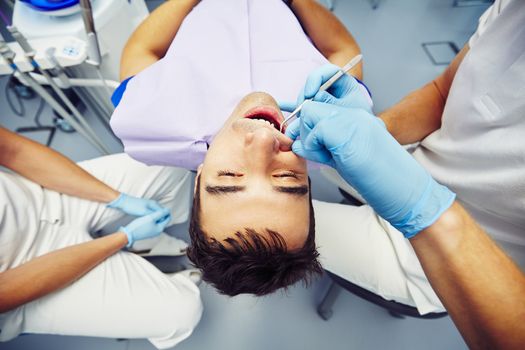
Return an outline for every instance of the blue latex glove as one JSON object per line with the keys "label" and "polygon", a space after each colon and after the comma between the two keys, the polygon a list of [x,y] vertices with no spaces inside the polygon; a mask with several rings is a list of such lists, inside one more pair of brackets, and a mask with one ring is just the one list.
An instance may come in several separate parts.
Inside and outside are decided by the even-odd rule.
{"label": "blue latex glove", "polygon": [[131,247],[135,241],[154,237],[160,234],[171,220],[171,215],[168,209],[162,209],[153,213],[136,219],[124,227],[120,227],[118,231],[124,232],[128,238],[127,248]]}
{"label": "blue latex glove", "polygon": [[142,216],[147,215],[160,210],[164,209],[158,202],[153,200],[134,197],[123,193],[121,193],[118,198],[106,205],[108,206],[106,207],[118,209],[125,213],[129,215],[136,216]]}
{"label": "blue latex glove", "polygon": [[332,64],[327,64],[322,66],[310,73],[303,89],[299,94],[296,103],[282,102],[279,103],[281,110],[291,112],[306,99],[314,99],[312,101],[323,102],[345,107],[351,107],[364,109],[371,113],[373,105],[370,95],[366,86],[350,75],[346,74],[339,78],[327,91],[319,91],[320,87],[342,68]]}
{"label": "blue latex glove", "polygon": [[318,102],[306,102],[298,119],[287,128],[286,134],[295,141],[292,146],[293,152],[305,158],[330,165],[336,168],[343,178],[359,192],[376,212],[404,234],[406,238],[411,238],[420,231],[429,226],[454,202],[455,194],[445,187],[437,183],[430,175],[391,135],[385,128],[381,120],[364,109],[346,108]]}

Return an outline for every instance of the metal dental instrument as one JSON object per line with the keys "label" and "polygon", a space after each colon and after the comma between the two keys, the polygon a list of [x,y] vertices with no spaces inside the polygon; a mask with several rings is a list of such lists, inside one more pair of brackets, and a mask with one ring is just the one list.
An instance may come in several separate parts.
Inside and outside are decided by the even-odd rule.
{"label": "metal dental instrument", "polygon": [[[102,62],[102,56],[94,21],[93,12],[90,0],[80,0],[80,5],[85,29],[87,37],[88,60],[86,62],[94,66],[97,74],[99,78],[102,82],[108,96],[108,101],[111,99],[112,93],[103,76],[100,70],[100,66]],[[112,109],[112,105],[106,103],[111,115]],[[109,114],[108,116],[108,122],[109,120]]]}
{"label": "metal dental instrument", "polygon": [[98,67],[101,63],[101,53],[95,28],[91,4],[89,0],[80,0],[80,5],[82,12],[82,16],[87,37],[88,57],[89,58],[88,63],[89,63]]}
{"label": "metal dental instrument", "polygon": [[[63,118],[84,137],[91,141],[91,137],[73,117],[55,100],[53,96],[34,79],[30,74],[19,69],[19,67],[15,64],[14,59],[16,55],[8,46],[0,34],[0,56],[7,62],[14,72],[18,73],[21,81],[29,86],[44,100]],[[105,150],[101,149],[99,145],[93,144],[98,148],[105,153]]]}
{"label": "metal dental instrument", "polygon": [[[327,81],[319,87],[319,91],[325,91],[331,87],[335,82],[350,70],[356,66],[362,59],[362,55],[360,53],[354,57],[343,67],[339,70]],[[300,104],[280,125],[280,132],[283,132],[283,128],[295,117],[297,116],[303,107],[306,101],[310,101],[313,99],[307,99]]]}
{"label": "metal dental instrument", "polygon": [[[36,53],[24,36],[19,32],[15,26],[8,26],[7,28],[13,37],[24,51],[26,57],[31,63],[34,68],[42,75],[53,90],[76,118],[78,122],[82,127],[84,132],[89,135],[88,140],[101,151],[105,154],[110,154],[110,151],[87,123],[82,115],[49,74],[47,71],[40,67],[40,66],[35,59]],[[72,126],[79,130],[73,124]],[[69,119],[65,118],[69,123]],[[74,118],[71,115],[70,118]]]}

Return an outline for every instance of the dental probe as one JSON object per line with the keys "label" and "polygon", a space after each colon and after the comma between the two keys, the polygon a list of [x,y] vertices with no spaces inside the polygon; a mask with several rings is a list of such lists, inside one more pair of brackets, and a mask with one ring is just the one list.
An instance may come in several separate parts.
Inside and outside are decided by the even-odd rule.
{"label": "dental probe", "polygon": [[103,99],[106,111],[106,122],[109,122],[113,110],[113,106],[107,102],[111,100],[112,92],[106,82],[106,81],[101,72],[102,54],[94,22],[93,11],[91,4],[91,0],[81,0],[79,1],[87,39],[88,60],[86,62],[94,67],[96,72],[104,87],[108,96],[108,99]]}
{"label": "dental probe", "polygon": [[[363,55],[359,54],[354,57],[343,67],[339,70],[328,80],[319,88],[319,92],[325,91],[331,87],[336,81],[353,68],[361,61]],[[310,99],[307,99],[300,104],[280,125],[280,132],[283,132],[283,127],[287,125],[290,121],[290,120],[298,115],[306,101],[310,101],[314,98]]]}

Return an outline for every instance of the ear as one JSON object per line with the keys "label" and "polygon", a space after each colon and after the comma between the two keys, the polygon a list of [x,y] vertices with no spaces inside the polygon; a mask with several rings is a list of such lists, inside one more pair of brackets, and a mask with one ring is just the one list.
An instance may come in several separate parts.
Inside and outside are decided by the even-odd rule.
{"label": "ear", "polygon": [[197,171],[194,187],[194,194],[196,193],[197,185],[198,182],[197,179],[198,178],[201,176],[202,168],[203,168],[203,164],[202,163],[198,166]]}

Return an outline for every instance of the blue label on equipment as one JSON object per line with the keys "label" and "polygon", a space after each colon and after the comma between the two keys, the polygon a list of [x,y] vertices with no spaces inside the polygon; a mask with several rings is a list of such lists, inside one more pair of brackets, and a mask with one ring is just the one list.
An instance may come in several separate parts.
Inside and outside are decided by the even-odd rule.
{"label": "blue label on equipment", "polygon": [[73,47],[66,47],[63,49],[63,53],[68,56],[77,56],[79,53],[78,49]]}

